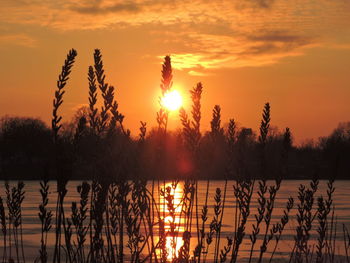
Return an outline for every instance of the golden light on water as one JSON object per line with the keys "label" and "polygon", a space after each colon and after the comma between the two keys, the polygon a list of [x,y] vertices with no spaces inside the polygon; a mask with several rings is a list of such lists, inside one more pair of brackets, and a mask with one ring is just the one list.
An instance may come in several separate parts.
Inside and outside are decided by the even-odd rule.
{"label": "golden light on water", "polygon": [[[167,258],[170,261],[174,259],[176,257],[178,257],[179,253],[180,250],[183,245],[183,239],[181,236],[175,237],[175,238],[171,236],[167,236],[166,239]],[[173,242],[175,242],[175,252],[174,249]],[[182,233],[181,234],[182,236]]]}
{"label": "golden light on water", "polygon": [[163,98],[161,99],[161,103],[163,107],[170,111],[174,111],[179,109],[181,107],[183,102],[181,94],[176,90],[171,90],[164,94]]}
{"label": "golden light on water", "polygon": [[[170,190],[169,194],[173,196],[174,214],[172,216],[167,206],[162,206],[162,209],[166,209],[165,210],[166,215],[164,219],[164,226],[167,233],[166,237],[166,241],[167,261],[171,261],[178,256],[180,248],[183,246],[183,240],[182,236],[184,231],[183,221],[184,219],[180,217],[180,214],[182,209],[182,205],[181,201],[183,197],[183,188],[181,184],[176,184],[175,188],[171,183],[167,183],[164,188]],[[173,237],[171,234],[171,224],[173,223],[175,227],[175,234]],[[164,205],[166,202],[164,196],[161,201]]]}

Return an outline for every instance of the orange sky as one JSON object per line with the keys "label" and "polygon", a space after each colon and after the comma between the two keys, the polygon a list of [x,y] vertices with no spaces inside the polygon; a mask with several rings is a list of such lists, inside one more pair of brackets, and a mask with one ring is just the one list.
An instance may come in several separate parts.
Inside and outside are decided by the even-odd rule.
{"label": "orange sky", "polygon": [[[62,112],[65,120],[69,120],[79,106],[86,104],[88,96],[87,73],[88,66],[93,64],[93,48],[101,48],[108,82],[117,88],[116,95],[127,126],[136,135],[140,120],[147,122],[149,127],[154,126],[158,100],[162,57],[167,54],[172,55],[174,83],[185,95],[200,80],[203,84],[203,129],[209,129],[212,108],[216,103],[222,106],[223,124],[233,117],[242,126],[258,129],[263,103],[271,102],[272,124],[281,128],[290,127],[297,142],[329,134],[339,122],[350,121],[350,0],[305,0],[301,1],[267,0],[224,0],[216,1],[138,0],[134,1],[86,0],[2,0],[0,11],[0,52],[1,56],[0,71],[0,116],[7,114],[39,117],[49,124],[53,95],[57,77],[67,52],[71,48],[77,49],[78,57],[66,90]],[[172,113],[169,127],[176,128],[179,124],[178,115]]]}

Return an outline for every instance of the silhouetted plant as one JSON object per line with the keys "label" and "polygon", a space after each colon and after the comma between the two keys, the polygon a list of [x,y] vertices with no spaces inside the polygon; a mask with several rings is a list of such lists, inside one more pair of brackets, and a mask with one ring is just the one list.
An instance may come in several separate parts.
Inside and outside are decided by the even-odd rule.
{"label": "silhouetted plant", "polygon": [[47,246],[48,233],[52,227],[51,220],[52,222],[52,212],[48,210],[47,205],[48,207],[49,198],[48,200],[49,192],[49,187],[48,180],[46,179],[40,182],[40,192],[42,200],[40,205],[39,206],[39,211],[38,215],[41,223],[41,245],[39,253],[40,253],[40,261],[41,263],[45,263],[48,261]]}
{"label": "silhouetted plant", "polygon": [[77,261],[78,262],[85,262],[85,258],[84,245],[89,228],[89,226],[86,226],[85,222],[87,218],[88,214],[88,202],[90,189],[90,185],[86,182],[84,182],[76,188],[80,196],[80,202],[79,207],[76,202],[72,202],[71,210],[72,210],[71,222],[75,228],[77,246],[76,244],[76,250],[73,255],[73,262]]}
{"label": "silhouetted plant", "polygon": [[277,228],[277,235],[275,235],[276,233],[271,234],[269,238],[271,240],[273,237],[274,235],[275,239],[275,245],[271,254],[271,256],[269,262],[271,263],[274,255],[276,251],[278,244],[282,236],[283,231],[285,228],[285,227],[289,221],[289,214],[294,204],[294,199],[291,197],[289,197],[286,207],[287,208],[283,211],[283,215],[281,219],[280,218],[280,222],[274,225],[273,229]]}
{"label": "silhouetted plant", "polygon": [[24,183],[20,181],[17,183],[17,187],[13,185],[12,189],[6,180],[5,185],[5,191],[7,199],[6,201],[8,210],[8,219],[9,223],[8,232],[9,256],[8,260],[10,261],[14,259],[14,256],[12,256],[12,245],[14,242],[14,246],[15,256],[18,262],[20,259],[25,263],[24,254],[23,244],[22,221],[22,204],[24,197],[25,192],[23,191]]}
{"label": "silhouetted plant", "polygon": [[236,222],[234,240],[233,246],[232,250],[231,263],[235,263],[237,260],[239,250],[243,240],[245,236],[245,229],[248,218],[250,214],[250,205],[253,192],[254,188],[254,181],[247,179],[249,180],[239,180],[236,186],[233,186],[234,190],[234,194],[239,208],[239,213],[237,217],[237,209],[235,215]]}
{"label": "silhouetted plant", "polygon": [[141,125],[139,129],[140,129],[139,138],[139,142],[142,143],[145,141],[146,133],[147,129],[146,126],[147,126],[146,122],[142,122],[142,120],[140,123]]}
{"label": "silhouetted plant", "polygon": [[[253,230],[250,236],[251,244],[249,263],[251,262],[255,244],[257,240],[258,235],[260,232],[260,225],[265,217],[265,211],[267,210],[267,218],[266,218],[269,223],[270,217],[269,212],[266,205],[274,206],[271,202],[268,204],[265,194],[267,193],[268,188],[266,184],[266,173],[265,152],[265,148],[269,129],[270,123],[270,108],[269,103],[266,103],[263,111],[262,118],[260,126],[259,145],[261,154],[261,160],[260,158],[261,166],[261,170],[262,180],[259,181],[258,196],[258,214],[254,216],[256,220],[256,224],[253,224]],[[268,225],[267,225],[265,234],[268,232]],[[262,251],[266,249],[264,246],[261,250]],[[271,191],[273,195],[274,191]],[[265,235],[266,240],[266,234]]]}
{"label": "silhouetted plant", "polygon": [[6,218],[5,209],[3,201],[3,200],[0,196],[0,215],[1,229],[3,236],[3,255],[2,260],[4,263],[7,257],[7,225]]}
{"label": "silhouetted plant", "polygon": [[[333,195],[335,190],[334,183],[334,179],[331,178],[327,183],[327,199],[325,200],[325,204],[326,212],[328,213],[325,213],[326,219],[326,226],[327,234],[325,242],[325,247],[326,251],[325,256],[325,261],[329,260],[334,263],[334,257],[336,248],[335,245],[336,232],[337,228],[336,229],[336,224],[334,224],[334,215],[335,207],[333,203]],[[332,214],[330,219],[329,215],[332,210]]]}
{"label": "silhouetted plant", "polygon": [[53,103],[53,109],[52,128],[55,142],[57,139],[58,133],[61,127],[61,123],[62,117],[58,115],[58,110],[61,105],[63,102],[63,94],[65,93],[64,88],[65,87],[70,75],[72,66],[73,66],[75,58],[77,54],[77,52],[73,49],[69,51],[69,52],[63,66],[62,65],[62,70],[58,78],[57,85],[57,89],[55,92],[55,97]]}
{"label": "silhouetted plant", "polygon": [[256,224],[253,224],[253,228],[252,233],[250,236],[251,246],[249,259],[249,263],[251,262],[253,254],[255,244],[257,241],[258,236],[260,232],[260,225],[263,221],[265,213],[267,200],[265,196],[265,195],[267,191],[266,180],[263,179],[262,181],[259,181],[259,186],[257,194],[258,194],[258,212],[255,216]]}
{"label": "silhouetted plant", "polygon": [[349,255],[350,241],[350,235],[348,230],[346,226],[345,225],[344,223],[343,225],[343,236],[344,246],[346,257],[347,263],[349,263],[350,261]]}
{"label": "silhouetted plant", "polygon": [[[172,76],[173,78],[172,71],[171,60],[170,56],[166,56],[165,55],[164,60],[162,67],[162,76],[160,88],[161,88],[162,96],[163,97],[167,92],[171,90],[172,86]],[[168,111],[165,109],[160,100],[160,109],[158,113],[157,111],[157,115],[158,129],[161,130],[166,131],[168,122]]]}
{"label": "silhouetted plant", "polygon": [[[109,86],[105,81],[105,75],[103,66],[102,57],[101,53],[99,49],[95,49],[94,56],[94,62],[95,62],[94,66],[96,78],[103,100],[103,105],[101,108],[98,128],[98,132],[101,133],[105,131],[109,117],[109,112],[112,106],[114,94],[114,88],[113,86]],[[94,101],[92,96],[92,101],[89,105],[94,105],[93,103]]]}
{"label": "silhouetted plant", "polygon": [[14,230],[13,231],[14,212],[12,197],[9,182],[7,181],[5,181],[5,185],[6,203],[8,211],[8,251],[9,249],[8,257],[8,261],[13,260],[12,255],[12,234]]}
{"label": "silhouetted plant", "polygon": [[322,196],[317,199],[318,207],[317,215],[319,224],[319,226],[317,230],[319,236],[318,237],[316,248],[317,249],[316,254],[316,263],[320,263],[323,262],[323,250],[325,246],[325,242],[327,229],[327,225],[326,221],[328,213],[325,206],[325,202]]}
{"label": "silhouetted plant", "polygon": [[220,255],[220,261],[221,263],[226,262],[228,253],[230,252],[233,242],[231,238],[227,237],[227,245],[221,250]]}
{"label": "silhouetted plant", "polygon": [[195,200],[195,193],[196,189],[195,185],[196,183],[195,181],[190,179],[186,179],[184,183],[183,190],[183,194],[181,210],[180,221],[182,213],[184,215],[183,222],[183,229],[184,227],[183,236],[183,242],[184,242],[181,248],[180,248],[182,252],[181,252],[184,258],[188,260],[190,255],[189,253],[189,249],[192,227],[193,211]]}
{"label": "silhouetted plant", "polygon": [[95,106],[97,102],[97,94],[96,79],[93,67],[89,66],[88,74],[89,88],[89,106],[90,112],[89,114],[90,126],[92,130],[97,131],[97,126],[98,128],[99,122],[98,110]]}
{"label": "silhouetted plant", "polygon": [[314,195],[318,188],[318,180],[314,179],[310,184],[310,188],[306,188],[304,185],[300,185],[299,189],[298,194],[299,203],[297,207],[298,211],[297,218],[298,225],[296,229],[295,244],[295,261],[299,263],[303,261],[304,257],[308,262],[311,253],[310,248],[308,244],[310,237],[310,232],[312,227],[312,223],[315,217],[312,213],[312,210],[314,202]]}
{"label": "silhouetted plant", "polygon": [[56,210],[56,233],[54,253],[53,260],[54,263],[58,262],[59,263],[61,258],[61,225],[66,223],[65,222],[64,212],[63,208],[64,198],[67,192],[66,186],[67,182],[67,174],[63,174],[68,170],[64,170],[64,166],[69,164],[62,163],[60,159],[63,155],[68,153],[63,153],[61,147],[59,140],[58,142],[59,131],[61,127],[61,123],[62,117],[58,115],[58,111],[60,107],[63,102],[64,87],[65,87],[70,75],[72,66],[73,66],[77,52],[73,49],[68,52],[68,53],[57,82],[57,89],[55,92],[55,96],[53,104],[53,113],[52,122],[53,140],[55,145],[56,157],[57,184],[57,188],[58,196]]}
{"label": "silhouetted plant", "polygon": [[201,136],[200,128],[201,114],[201,96],[203,88],[201,83],[199,83],[191,90],[192,108],[192,121],[188,116],[186,112],[182,107],[180,110],[180,118],[183,128],[183,132],[185,140],[186,145],[191,152],[195,155],[197,154],[198,148],[200,142]]}
{"label": "silhouetted plant", "polygon": [[281,185],[281,179],[276,179],[275,181],[275,185],[270,186],[269,189],[269,197],[266,202],[266,211],[264,216],[265,226],[265,232],[262,245],[261,244],[260,250],[260,254],[258,262],[262,262],[263,256],[267,249],[268,243],[272,240],[273,236],[277,233],[278,229],[276,226],[271,228],[270,230],[270,226],[274,207],[274,203],[276,199],[276,195]]}
{"label": "silhouetted plant", "polygon": [[106,187],[99,186],[98,191],[97,190],[95,197],[93,201],[93,223],[91,227],[93,227],[94,231],[92,242],[91,253],[91,261],[93,262],[97,261],[98,262],[102,261],[104,256],[104,246],[103,231],[103,227],[105,222],[104,219],[104,215],[106,207]]}
{"label": "silhouetted plant", "polygon": [[236,132],[237,126],[234,119],[230,119],[229,122],[227,138],[228,138],[228,142],[230,151],[230,156],[232,156],[232,151],[236,142],[236,136],[237,136]]}
{"label": "silhouetted plant", "polygon": [[260,131],[259,142],[264,146],[266,143],[267,138],[270,125],[270,107],[269,103],[266,103],[263,110],[262,118],[260,127]]}
{"label": "silhouetted plant", "polygon": [[219,105],[215,105],[213,111],[213,113],[211,123],[211,136],[215,138],[216,137],[221,135],[222,136],[224,132],[223,128],[221,128],[221,108]]}
{"label": "silhouetted plant", "polygon": [[202,251],[205,247],[204,246],[204,240],[206,235],[205,228],[206,223],[208,219],[208,204],[209,186],[209,180],[207,180],[206,189],[205,200],[204,205],[202,209],[201,216],[201,221],[200,238],[198,244],[195,250],[195,256],[194,254],[195,259],[198,258],[198,262],[201,262]]}
{"label": "silhouetted plant", "polygon": [[[227,180],[225,180],[224,191],[224,192],[221,209],[220,216],[218,219],[217,227],[216,232],[216,238],[214,254],[214,261],[218,261],[219,259],[220,244],[221,236],[221,231],[223,218],[225,207],[226,198],[227,186]],[[219,199],[219,195],[214,198],[216,202],[218,201],[217,198]],[[226,248],[225,255],[226,253],[226,256],[229,251],[227,247]],[[215,209],[215,215],[217,211]],[[218,194],[218,191],[217,192]]]}

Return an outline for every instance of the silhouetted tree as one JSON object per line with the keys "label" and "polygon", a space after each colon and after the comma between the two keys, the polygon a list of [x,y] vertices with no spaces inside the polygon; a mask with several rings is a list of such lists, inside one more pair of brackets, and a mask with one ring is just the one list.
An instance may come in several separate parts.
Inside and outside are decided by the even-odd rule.
{"label": "silhouetted tree", "polygon": [[51,132],[44,122],[38,119],[31,118],[9,117],[3,117],[0,121],[0,155],[3,174],[0,174],[2,178],[11,176],[13,178],[40,178],[48,167],[52,153],[52,149]]}

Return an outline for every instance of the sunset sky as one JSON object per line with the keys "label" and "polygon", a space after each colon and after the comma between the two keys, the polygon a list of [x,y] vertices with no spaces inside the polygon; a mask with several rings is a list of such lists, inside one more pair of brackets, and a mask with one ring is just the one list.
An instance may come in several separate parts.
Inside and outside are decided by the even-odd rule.
{"label": "sunset sky", "polygon": [[[0,115],[39,117],[46,122],[50,123],[52,102],[57,77],[69,48],[75,48],[79,53],[67,86],[61,113],[66,121],[70,120],[77,108],[87,104],[88,92],[87,72],[88,66],[93,64],[93,52],[95,48],[101,49],[108,83],[116,87],[116,95],[121,111],[125,116],[125,124],[136,137],[140,121],[146,121],[149,127],[155,126],[160,92],[161,64],[164,56],[170,54],[172,59],[174,85],[185,97],[185,107],[189,108],[188,91],[200,81],[204,86],[202,106],[203,119],[202,130],[209,130],[212,109],[216,103],[222,107],[222,122],[226,124],[231,117],[242,126],[258,130],[263,106],[267,101],[271,103],[272,124],[282,129],[289,126],[297,143],[301,143],[307,139],[327,135],[341,122],[350,121],[350,0],[223,0],[217,1],[141,0],[131,1],[93,0],[1,0],[0,7]],[[177,113],[171,113],[170,126],[173,130],[180,125]]]}

